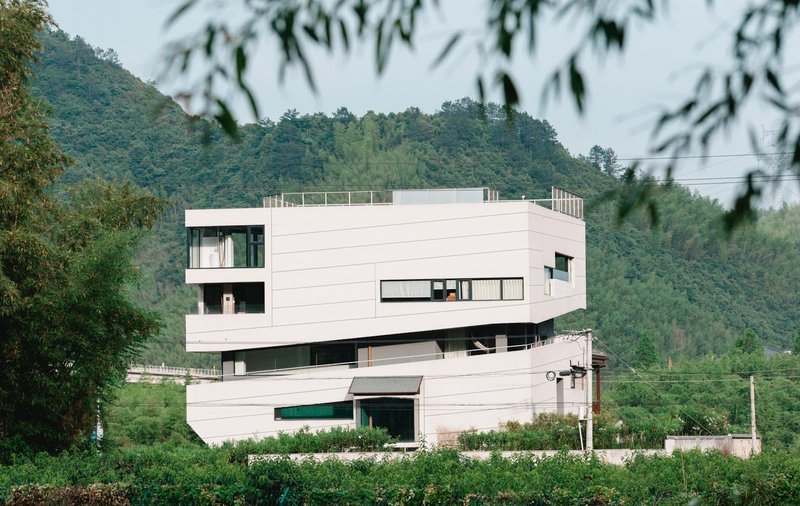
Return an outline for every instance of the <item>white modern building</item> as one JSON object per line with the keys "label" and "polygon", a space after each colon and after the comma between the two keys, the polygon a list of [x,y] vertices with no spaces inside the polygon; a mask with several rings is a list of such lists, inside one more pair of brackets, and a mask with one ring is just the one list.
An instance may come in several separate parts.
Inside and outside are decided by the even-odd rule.
{"label": "white modern building", "polygon": [[383,426],[403,441],[437,443],[453,440],[460,431],[492,429],[507,420],[526,421],[541,412],[575,412],[586,403],[588,386],[579,371],[587,362],[583,340],[554,334],[553,318],[586,306],[585,233],[581,199],[554,187],[551,200],[503,200],[487,188],[283,194],[266,198],[262,208],[187,210],[187,284],[197,286],[197,310],[186,316],[186,350],[222,353],[223,382],[191,385],[187,389],[187,421],[207,443],[271,436],[304,428]]}

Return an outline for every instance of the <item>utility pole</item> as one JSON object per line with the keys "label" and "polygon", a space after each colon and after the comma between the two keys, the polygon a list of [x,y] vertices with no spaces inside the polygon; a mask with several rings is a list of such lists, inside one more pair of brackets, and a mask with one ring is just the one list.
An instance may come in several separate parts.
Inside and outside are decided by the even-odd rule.
{"label": "utility pole", "polygon": [[586,375],[587,397],[586,448],[586,452],[593,452],[593,392],[592,371],[593,367],[592,354],[593,354],[592,347],[593,335],[591,329],[587,329],[585,332],[587,343],[586,349],[588,357],[586,363]]}
{"label": "utility pole", "polygon": [[751,419],[751,432],[752,442],[751,453],[754,454],[756,453],[757,436],[756,433],[756,420],[755,399],[754,376],[750,374],[750,397]]}

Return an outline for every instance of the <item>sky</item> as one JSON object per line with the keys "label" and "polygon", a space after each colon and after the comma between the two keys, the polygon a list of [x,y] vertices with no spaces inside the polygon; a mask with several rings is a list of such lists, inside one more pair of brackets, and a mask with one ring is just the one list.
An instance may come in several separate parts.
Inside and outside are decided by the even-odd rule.
{"label": "sky", "polygon": [[[721,70],[730,59],[731,33],[746,0],[717,2],[710,8],[701,0],[672,0],[669,13],[655,24],[637,26],[628,34],[625,54],[587,63],[588,101],[585,114],[579,114],[567,96],[543,105],[540,99],[543,80],[575,45],[577,28],[571,20],[549,23],[540,30],[534,57],[522,51],[511,64],[521,96],[521,109],[554,125],[561,143],[574,155],[587,154],[594,144],[614,149],[624,165],[635,159],[651,156],[650,128],[662,107],[674,106],[687,96],[699,69],[709,65]],[[399,112],[413,106],[432,114],[445,102],[465,97],[478,98],[474,79],[485,65],[473,48],[480,37],[486,2],[479,0],[441,0],[441,9],[422,16],[415,51],[400,49],[393,51],[386,73],[376,77],[372,46],[356,44],[350,54],[317,52],[309,54],[317,83],[317,93],[312,91],[301,74],[291,71],[283,83],[279,83],[275,48],[265,44],[250,60],[247,78],[258,97],[260,116],[276,120],[289,108],[303,113],[332,113],[342,105],[359,116],[369,112]],[[166,44],[202,27],[207,17],[224,15],[228,19],[241,19],[241,11],[234,6],[222,12],[194,11],[179,24],[166,28],[165,21],[179,4],[178,0],[49,0],[50,11],[59,27],[71,35],[78,35],[94,46],[115,49],[124,67],[142,80],[156,81],[161,91],[172,96],[186,83],[162,75]],[[779,160],[754,156],[745,125],[738,125],[708,151],[713,158],[682,160],[677,178],[692,188],[729,206],[739,185],[722,180],[702,181],[695,178],[723,178],[742,175],[753,168],[767,168]],[[776,128],[777,117],[751,106],[745,118],[769,151],[770,131]],[[800,186],[794,181],[768,191],[762,205],[768,208],[800,200]],[[465,44],[434,70],[431,65],[454,29],[466,30]],[[242,101],[233,102],[240,123],[256,120]],[[488,97],[499,102],[497,93]]]}

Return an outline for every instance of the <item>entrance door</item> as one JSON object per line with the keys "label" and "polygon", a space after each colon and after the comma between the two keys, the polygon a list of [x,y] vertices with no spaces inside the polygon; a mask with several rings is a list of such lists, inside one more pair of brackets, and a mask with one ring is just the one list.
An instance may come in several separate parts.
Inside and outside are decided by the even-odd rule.
{"label": "entrance door", "polygon": [[415,424],[414,399],[396,398],[374,398],[360,400],[360,426],[375,428],[385,428],[391,436],[398,437],[401,442],[415,442]]}

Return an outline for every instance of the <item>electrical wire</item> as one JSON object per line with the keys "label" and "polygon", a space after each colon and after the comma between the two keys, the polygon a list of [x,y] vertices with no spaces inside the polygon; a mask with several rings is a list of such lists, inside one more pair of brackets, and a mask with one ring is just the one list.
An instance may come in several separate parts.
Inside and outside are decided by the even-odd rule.
{"label": "electrical wire", "polygon": [[[599,340],[599,338],[595,337],[599,344],[604,348],[606,352],[613,355],[632,371],[634,375],[641,377],[631,365],[620,356],[614,352],[604,343]],[[692,415],[684,410],[681,410],[684,415],[695,423],[708,434],[712,434],[712,431],[699,421],[695,419]],[[642,381],[646,384],[650,386],[655,393],[663,398],[666,397],[664,393],[660,391],[647,380],[643,378]]]}

